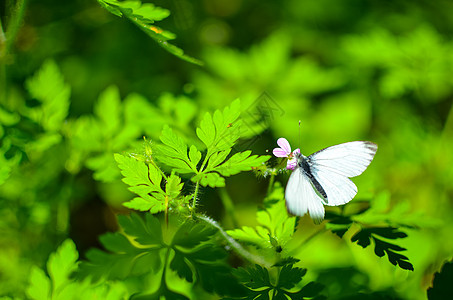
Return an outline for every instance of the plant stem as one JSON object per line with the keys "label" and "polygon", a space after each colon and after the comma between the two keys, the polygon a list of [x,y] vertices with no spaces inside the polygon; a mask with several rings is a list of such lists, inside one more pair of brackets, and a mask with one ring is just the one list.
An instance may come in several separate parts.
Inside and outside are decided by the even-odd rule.
{"label": "plant stem", "polygon": [[199,179],[196,183],[195,190],[193,195],[193,199],[192,204],[190,208],[190,209],[192,213],[192,216],[195,212],[196,204],[199,190],[200,182],[200,180]]}
{"label": "plant stem", "polygon": [[[190,208],[192,215],[195,213],[196,204],[197,200],[198,193],[200,185],[200,180],[202,179],[199,179],[196,183],[196,185],[193,198],[192,205]],[[202,164],[197,173],[197,175],[200,175],[203,171],[204,168],[208,161],[209,156],[211,155],[208,150],[208,152],[205,157]]]}
{"label": "plant stem", "polygon": [[163,178],[167,181],[168,181],[168,177],[166,175],[157,165],[152,159],[150,162],[161,174]]}
{"label": "plant stem", "polygon": [[268,268],[272,267],[270,263],[266,261],[261,257],[254,255],[241,246],[239,243],[226,233],[223,229],[217,222],[210,218],[202,215],[198,215],[197,217],[202,220],[214,227],[217,228],[222,235],[232,248],[241,256],[245,259],[255,264],[258,264],[267,268]]}
{"label": "plant stem", "polygon": [[25,11],[26,4],[27,0],[18,0],[12,12],[11,13],[11,18],[8,24],[7,23],[6,40],[6,48],[5,52],[6,54],[9,50],[15,39],[21,24]]}
{"label": "plant stem", "polygon": [[269,196],[272,191],[273,186],[274,184],[275,178],[275,174],[271,174],[271,176],[269,182],[267,193],[267,196]]}
{"label": "plant stem", "polygon": [[[6,23],[6,32],[4,31],[3,26],[0,19],[0,101],[6,99],[7,91],[7,77],[6,66],[8,59],[8,54],[11,47],[12,46],[21,25],[25,11],[26,3],[27,0],[18,0],[15,5],[13,9],[9,12],[10,19],[7,25]],[[8,16],[8,13],[4,14]]]}
{"label": "plant stem", "polygon": [[219,188],[219,194],[227,214],[230,217],[234,227],[236,228],[239,227],[239,224],[235,213],[234,206],[233,202],[226,189],[227,188]]}

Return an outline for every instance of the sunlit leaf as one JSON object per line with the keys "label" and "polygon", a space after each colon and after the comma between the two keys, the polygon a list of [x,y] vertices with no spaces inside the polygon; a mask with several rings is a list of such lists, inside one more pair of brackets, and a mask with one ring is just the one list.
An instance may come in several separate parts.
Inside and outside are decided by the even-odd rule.
{"label": "sunlit leaf", "polygon": [[199,65],[203,64],[202,62],[185,54],[183,50],[169,43],[168,40],[176,38],[174,34],[154,25],[155,22],[164,19],[170,15],[170,12],[166,9],[161,8],[149,3],[142,4],[141,1],[127,1],[105,0],[98,0],[102,7],[103,7],[113,14],[120,17],[123,16],[127,18],[142,30],[162,47],[169,52],[178,57],[189,62]]}

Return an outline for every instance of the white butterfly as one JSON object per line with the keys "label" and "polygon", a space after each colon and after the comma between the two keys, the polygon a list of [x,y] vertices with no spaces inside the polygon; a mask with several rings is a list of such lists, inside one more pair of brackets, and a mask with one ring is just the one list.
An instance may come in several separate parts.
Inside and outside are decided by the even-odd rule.
{"label": "white butterfly", "polygon": [[293,153],[297,161],[295,168],[288,181],[285,193],[287,211],[293,215],[302,216],[308,212],[310,216],[317,225],[323,221],[325,213],[323,205],[336,206],[348,203],[357,193],[357,186],[348,178],[357,176],[364,172],[372,160],[377,150],[377,145],[371,142],[365,141],[355,141],[337,145],[323,149],[306,157],[296,150]]}

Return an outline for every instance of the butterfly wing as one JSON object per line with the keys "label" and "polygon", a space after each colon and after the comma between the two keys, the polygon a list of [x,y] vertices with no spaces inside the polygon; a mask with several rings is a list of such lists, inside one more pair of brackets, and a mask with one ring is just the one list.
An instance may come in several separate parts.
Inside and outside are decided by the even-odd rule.
{"label": "butterfly wing", "polygon": [[350,201],[357,193],[357,187],[349,178],[362,174],[371,162],[377,150],[377,145],[371,142],[363,141],[356,141],[337,145],[323,149],[307,157],[307,162],[309,163],[312,174],[319,182],[327,194],[327,199],[324,200],[326,205],[335,206],[344,204]]}
{"label": "butterfly wing", "polygon": [[302,168],[296,168],[292,173],[288,181],[285,193],[286,205],[288,212],[294,215],[301,216],[305,215],[308,212],[315,223],[320,224],[324,218],[324,209],[321,198],[316,193],[310,181],[303,173]]}

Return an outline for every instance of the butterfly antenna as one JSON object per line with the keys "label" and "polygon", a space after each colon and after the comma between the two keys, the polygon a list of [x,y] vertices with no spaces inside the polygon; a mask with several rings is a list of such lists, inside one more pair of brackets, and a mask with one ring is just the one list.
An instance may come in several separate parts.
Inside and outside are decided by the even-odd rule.
{"label": "butterfly antenna", "polygon": [[299,120],[299,149],[301,145],[301,140],[300,142],[301,138],[301,120]]}

